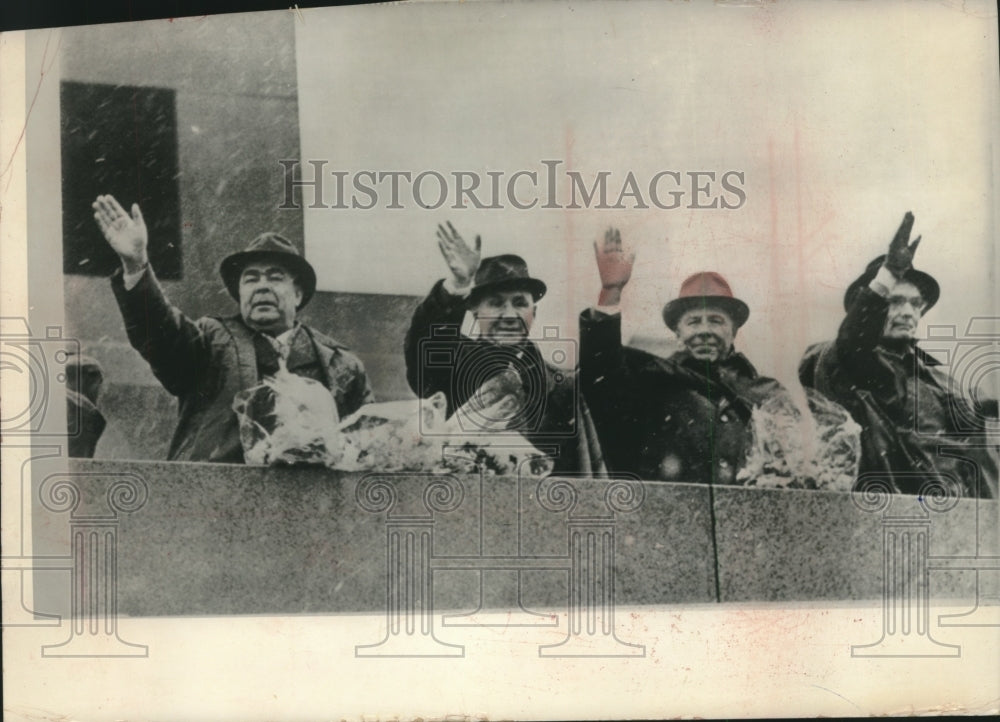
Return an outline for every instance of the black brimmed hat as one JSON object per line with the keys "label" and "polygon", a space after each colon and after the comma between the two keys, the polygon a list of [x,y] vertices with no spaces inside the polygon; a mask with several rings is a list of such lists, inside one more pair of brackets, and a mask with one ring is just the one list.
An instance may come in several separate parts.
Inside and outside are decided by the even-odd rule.
{"label": "black brimmed hat", "polygon": [[519,256],[511,254],[483,258],[474,278],[474,284],[467,298],[467,305],[472,308],[487,294],[500,291],[524,290],[530,292],[536,302],[542,298],[548,289],[543,281],[530,276],[526,262]]}
{"label": "black brimmed hat", "polygon": [[[921,313],[926,313],[939,300],[940,288],[938,282],[927,273],[911,268],[904,276],[902,280],[913,284],[919,291],[926,305]],[[885,259],[886,255],[881,255],[869,263],[864,273],[851,283],[845,294],[844,301],[845,311],[849,308],[857,293],[862,287],[868,286],[877,274]]]}
{"label": "black brimmed hat", "polygon": [[244,250],[231,254],[223,260],[220,266],[220,274],[230,295],[239,303],[239,280],[244,268],[248,263],[269,260],[277,262],[286,268],[294,275],[302,293],[302,299],[296,310],[305,306],[314,294],[316,286],[316,275],[314,269],[289,240],[274,232],[266,232],[256,237]]}

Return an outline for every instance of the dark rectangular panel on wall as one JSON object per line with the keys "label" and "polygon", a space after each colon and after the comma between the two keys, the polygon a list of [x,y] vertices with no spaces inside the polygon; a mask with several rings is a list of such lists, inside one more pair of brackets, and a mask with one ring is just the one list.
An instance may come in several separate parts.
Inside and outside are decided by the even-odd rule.
{"label": "dark rectangular panel on wall", "polygon": [[174,89],[71,82],[62,82],[61,87],[61,140],[64,273],[105,276],[117,269],[118,259],[103,237],[94,220],[91,205],[98,194],[113,194],[128,212],[133,202],[140,204],[148,229],[150,262],[161,279],[180,279],[182,272],[177,116]]}

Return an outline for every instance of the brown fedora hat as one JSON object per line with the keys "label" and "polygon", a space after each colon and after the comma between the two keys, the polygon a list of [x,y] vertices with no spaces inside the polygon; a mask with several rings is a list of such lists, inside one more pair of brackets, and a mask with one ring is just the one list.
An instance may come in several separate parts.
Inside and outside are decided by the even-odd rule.
{"label": "brown fedora hat", "polygon": [[498,291],[523,290],[530,292],[536,302],[542,298],[548,289],[543,281],[530,276],[526,262],[519,256],[511,254],[483,258],[475,275],[474,284],[467,298],[467,305],[471,307],[477,305],[484,295]]}
{"label": "brown fedora hat", "polygon": [[664,306],[662,313],[664,321],[670,329],[676,331],[676,326],[681,316],[686,311],[693,308],[704,308],[708,306],[718,306],[730,315],[737,330],[745,323],[749,316],[749,308],[743,301],[735,297],[727,281],[717,272],[699,272],[684,280],[677,298],[673,299]]}
{"label": "brown fedora hat", "polygon": [[244,250],[229,255],[221,262],[219,272],[230,295],[239,303],[239,280],[244,268],[248,263],[267,260],[276,261],[286,268],[295,276],[302,293],[302,299],[296,310],[305,306],[314,294],[316,287],[316,275],[314,269],[291,242],[279,234],[272,232],[266,232],[256,237]]}
{"label": "brown fedora hat", "polygon": [[[940,288],[938,282],[927,273],[911,268],[904,276],[903,280],[913,283],[918,289],[926,304],[922,313],[926,313],[940,298]],[[868,265],[864,273],[851,283],[845,294],[844,301],[844,307],[847,311],[861,287],[868,286],[875,277],[886,258],[884,254],[872,260]]]}

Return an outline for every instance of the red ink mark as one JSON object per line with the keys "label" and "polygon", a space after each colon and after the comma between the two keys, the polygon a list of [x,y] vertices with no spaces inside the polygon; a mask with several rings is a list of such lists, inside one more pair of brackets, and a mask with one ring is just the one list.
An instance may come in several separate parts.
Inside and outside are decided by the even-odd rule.
{"label": "red ink mark", "polygon": [[[52,36],[51,30],[47,35],[45,48],[43,52],[42,65],[34,95],[26,113],[25,121],[17,141],[4,169],[0,172],[0,176],[7,175],[21,145],[25,137],[27,124],[37,100],[45,76],[51,68],[58,56],[59,45],[57,45],[56,50],[47,67],[44,62],[48,56],[49,43]],[[5,190],[9,188],[11,178],[8,178]],[[58,42],[61,46],[61,34]]]}
{"label": "red ink mark", "polygon": [[[574,214],[568,210],[564,215],[564,245],[568,258],[568,267],[574,270],[576,244],[578,241],[574,224]],[[568,124],[565,129],[565,153],[564,160],[567,170],[573,167],[573,148],[575,144],[575,136],[573,126]],[[572,308],[576,308],[580,303],[575,285],[571,283],[568,287],[569,293],[569,302]],[[548,193],[555,193],[554,189],[550,189]]]}

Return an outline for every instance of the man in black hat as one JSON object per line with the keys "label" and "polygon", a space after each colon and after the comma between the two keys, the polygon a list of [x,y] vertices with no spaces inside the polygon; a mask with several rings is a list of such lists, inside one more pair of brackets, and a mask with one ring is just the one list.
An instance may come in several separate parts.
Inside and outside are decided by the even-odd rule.
{"label": "man in black hat", "polygon": [[341,419],[374,399],[362,362],[341,344],[296,320],[296,314],[313,296],[317,282],[313,268],[287,239],[275,233],[262,233],[245,250],[225,257],[219,269],[226,288],[239,306],[240,314],[190,320],[167,300],[147,259],[147,229],[137,204],[133,204],[130,216],[112,196],[99,196],[93,205],[96,222],[122,262],[123,268],[112,277],[112,287],[122,313],[131,345],[141,353],[162,385],[179,399],[179,420],[168,451],[168,460],[243,463],[237,418],[231,406],[237,392],[257,385],[264,376],[276,373],[282,357],[289,372],[321,382],[333,395]]}
{"label": "man in black hat", "polygon": [[[967,497],[997,497],[997,448],[984,442],[986,418],[997,416],[996,400],[984,403],[975,411],[960,393],[954,393],[952,380],[939,368],[939,362],[916,346],[918,322],[939,299],[940,288],[935,278],[911,266],[920,238],[909,241],[915,217],[907,211],[886,255],[878,256],[848,288],[843,302],[847,313],[834,341],[816,344],[808,348],[799,366],[800,381],[844,406],[862,427],[862,454],[858,487],[886,488],[903,493],[958,493]],[[956,419],[979,420],[980,428],[959,427]]]}
{"label": "man in black hat", "polygon": [[[438,246],[452,274],[438,281],[415,311],[404,344],[408,384],[421,399],[442,391],[447,400],[447,416],[466,405],[488,381],[496,385],[496,393],[482,400],[482,414],[468,417],[464,430],[473,435],[494,430],[519,431],[536,447],[553,455],[554,472],[605,473],[592,422],[579,394],[574,371],[550,364],[539,345],[528,338],[536,313],[536,303],[547,293],[544,281],[531,277],[524,259],[512,254],[481,258],[481,238],[477,236],[474,248],[467,244],[450,224],[438,227]],[[471,313],[477,330],[474,336],[462,336],[462,325],[467,311]],[[567,345],[562,340],[544,348],[557,351]]]}
{"label": "man in black hat", "polygon": [[601,245],[595,244],[595,254],[602,285],[597,306],[580,314],[580,370],[583,392],[594,419],[609,470],[630,472],[648,480],[732,484],[747,457],[752,409],[780,394],[782,402],[791,403],[786,390],[774,379],[760,376],[748,359],[734,348],[735,335],[749,317],[749,307],[734,295],[727,281],[717,272],[700,272],[684,280],[679,295],[663,307],[663,321],[676,335],[683,348],[666,359],[622,344],[619,305],[623,290],[630,278],[635,256],[624,251],[618,230],[609,228]]}

